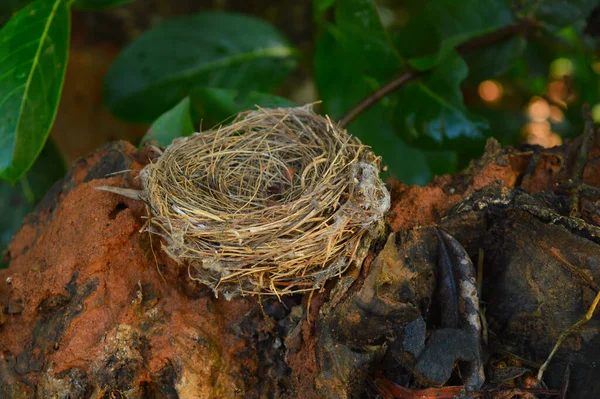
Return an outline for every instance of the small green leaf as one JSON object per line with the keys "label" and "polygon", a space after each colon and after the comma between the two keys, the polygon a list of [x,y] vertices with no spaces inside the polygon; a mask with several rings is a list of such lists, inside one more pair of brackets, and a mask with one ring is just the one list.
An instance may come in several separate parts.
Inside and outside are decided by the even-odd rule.
{"label": "small green leaf", "polygon": [[123,119],[138,122],[151,122],[190,93],[193,88],[222,88],[244,90],[270,91],[279,85],[296,66],[297,52],[275,28],[266,22],[248,16],[220,13],[206,13],[171,20],[147,32],[123,51],[108,73],[105,80],[105,101],[114,114]]}
{"label": "small green leaf", "polygon": [[142,139],[139,147],[142,148],[144,143],[150,140],[156,140],[158,145],[165,147],[169,145],[176,138],[191,135],[194,131],[190,109],[190,98],[187,97],[182,100],[174,107],[159,117],[151,126],[147,134]]}
{"label": "small green leaf", "polygon": [[65,175],[66,169],[64,161],[59,151],[51,140],[48,140],[38,158],[30,170],[13,187],[7,182],[0,182],[0,268],[8,266],[2,262],[2,255],[13,236],[20,228],[23,220],[34,208],[56,181]]}
{"label": "small green leaf", "polygon": [[438,64],[455,50],[457,46],[473,38],[496,30],[514,22],[514,16],[507,2],[495,0],[430,0],[423,8],[397,35],[396,42],[401,55],[408,60],[413,67],[422,70],[428,70]]}
{"label": "small green leaf", "polygon": [[255,108],[256,105],[264,108],[291,107],[298,106],[291,101],[285,98],[265,93],[253,91],[246,93],[240,93],[239,91],[230,89],[218,89],[202,88],[193,91],[191,96],[193,107],[203,120],[203,125],[209,128],[225,121],[240,112]]}
{"label": "small green leaf", "polygon": [[67,62],[70,24],[69,12],[64,0],[37,0],[21,10],[0,30],[0,177],[14,183],[29,169],[42,149],[54,120],[61,92]]}
{"label": "small green leaf", "polygon": [[470,115],[464,107],[460,84],[468,74],[468,69],[463,59],[454,52],[435,69],[419,80],[408,84],[403,88],[402,93],[396,96],[397,101],[394,113],[398,129],[409,143],[432,149],[454,149],[462,151],[471,151],[475,148],[480,147],[484,138],[482,132],[488,128],[487,122],[481,118]]}
{"label": "small green leaf", "polygon": [[76,0],[72,2],[72,7],[80,9],[91,10],[99,10],[113,7],[126,4],[131,2],[135,0]]}

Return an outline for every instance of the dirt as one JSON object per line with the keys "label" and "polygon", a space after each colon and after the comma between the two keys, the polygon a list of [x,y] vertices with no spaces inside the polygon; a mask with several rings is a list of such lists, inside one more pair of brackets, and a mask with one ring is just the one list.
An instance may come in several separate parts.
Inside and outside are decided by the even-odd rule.
{"label": "dirt", "polygon": [[[332,281],[325,292],[258,303],[254,296],[227,301],[189,279],[185,265],[177,265],[161,251],[160,239],[140,232],[146,220],[144,203],[95,189],[98,185],[139,189],[138,173],[152,156],[120,141],[76,162],[69,174],[51,190],[9,245],[10,267],[0,271],[0,397],[130,398],[337,397],[373,396],[373,377],[386,363],[394,369],[411,367],[410,355],[398,343],[411,322],[428,323],[428,329],[435,328],[435,249],[431,226],[441,226],[463,245],[473,260],[479,248],[485,248],[488,319],[491,332],[500,335],[499,342],[532,361],[542,361],[561,332],[585,312],[595,294],[589,283],[600,277],[593,261],[598,244],[593,227],[600,219],[598,196],[581,195],[581,224],[568,218],[559,219],[547,209],[568,213],[556,184],[570,177],[580,140],[551,150],[503,148],[491,139],[484,155],[456,176],[441,176],[425,187],[410,187],[391,180],[392,207],[386,222],[395,235],[375,243],[361,274],[335,306],[329,306]],[[559,386],[568,355],[574,355],[581,364],[592,367],[584,353],[598,339],[595,330],[588,329],[566,341],[559,367],[549,370],[548,386]],[[594,146],[583,174],[583,184],[599,187],[600,150]],[[564,263],[584,265],[575,277],[565,272]],[[543,277],[542,261],[551,265],[552,280]],[[389,372],[384,378],[400,383],[403,377]],[[590,369],[580,374],[592,379],[597,373]],[[567,278],[568,283],[557,286],[556,281]]]}
{"label": "dirt", "polygon": [[[321,307],[326,299],[324,295],[318,294],[313,298],[309,299],[311,303],[310,313],[308,319],[302,321],[301,333],[302,343],[301,350],[291,351],[288,357],[288,363],[293,373],[297,390],[297,397],[302,398],[308,398],[315,395],[314,384],[315,376],[318,372],[316,356],[317,338],[314,333],[314,323],[318,318],[319,311]],[[312,325],[309,321],[312,320]]]}
{"label": "dirt", "polygon": [[[84,391],[97,398],[115,391],[139,396],[148,382],[160,389],[162,379],[174,375],[173,366],[182,370],[177,382],[169,381],[180,397],[223,397],[232,392],[242,392],[252,385],[256,362],[252,353],[247,352],[247,345],[232,329],[255,304],[255,299],[242,299],[224,303],[224,299],[215,299],[210,293],[197,288],[192,297],[182,288],[177,266],[161,254],[159,241],[154,242],[154,254],[149,235],[139,233],[145,212],[143,203],[94,189],[98,185],[122,186],[128,184],[127,178],[118,176],[87,181],[91,173],[97,173],[99,165],[117,153],[131,158],[130,168],[138,172],[142,165],[135,161],[136,150],[127,144],[106,154],[98,153],[78,163],[73,173],[74,189],[58,195],[59,206],[50,212],[41,211],[36,222],[26,225],[10,244],[11,267],[0,272],[3,286],[0,292],[3,304],[22,303],[21,310],[10,315],[2,327],[2,350],[4,361],[16,363],[16,373],[20,378],[24,396],[40,390],[48,395],[80,397],[72,388],[77,385],[69,373],[76,369],[99,383],[95,387],[87,386]],[[68,388],[55,390],[55,380],[66,379]],[[51,365],[48,373],[42,372],[42,365]],[[138,179],[132,178],[133,187],[138,184]],[[113,375],[105,375],[107,370],[115,371]]]}
{"label": "dirt", "polygon": [[[475,161],[464,171],[454,177],[449,175],[437,176],[431,183],[424,187],[416,186],[407,186],[394,179],[390,181],[392,192],[392,204],[387,221],[393,231],[435,224],[442,218],[447,210],[474,192],[497,181],[501,182],[504,187],[511,188],[515,186],[518,176],[523,173],[530,157],[528,153],[521,153],[508,149],[502,149],[497,141],[490,139],[487,144],[485,154],[479,159]],[[536,176],[535,181],[539,180]]]}

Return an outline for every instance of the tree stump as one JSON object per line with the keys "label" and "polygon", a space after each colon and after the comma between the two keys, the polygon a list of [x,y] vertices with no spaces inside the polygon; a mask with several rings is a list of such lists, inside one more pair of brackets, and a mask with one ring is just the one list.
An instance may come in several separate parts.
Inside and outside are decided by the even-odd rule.
{"label": "tree stump", "polygon": [[[409,187],[391,179],[392,207],[387,219],[390,236],[374,243],[361,269],[354,269],[313,295],[270,297],[215,298],[211,290],[189,279],[186,266],[176,264],[161,251],[161,240],[140,231],[146,221],[144,203],[94,188],[100,185],[139,189],[138,173],[152,156],[124,142],[113,143],[77,162],[64,180],[58,183],[30,216],[9,247],[10,267],[0,272],[0,398],[327,398],[374,397],[381,395],[380,382],[420,388],[463,384],[456,365],[473,355],[468,341],[440,325],[444,297],[440,296],[440,230],[457,240],[475,264],[482,253],[482,305],[488,342],[480,353],[486,366],[487,383],[481,389],[492,389],[501,382],[499,361],[523,371],[503,380],[516,380],[525,388],[562,333],[585,314],[597,293],[600,270],[600,146],[581,152],[583,137],[552,149],[528,146],[521,149],[503,148],[491,138],[484,155],[456,176],[441,176],[425,187]],[[595,363],[600,354],[597,316],[567,337],[543,378],[549,389],[560,389],[567,363],[571,371],[569,398],[600,397],[600,373]]]}

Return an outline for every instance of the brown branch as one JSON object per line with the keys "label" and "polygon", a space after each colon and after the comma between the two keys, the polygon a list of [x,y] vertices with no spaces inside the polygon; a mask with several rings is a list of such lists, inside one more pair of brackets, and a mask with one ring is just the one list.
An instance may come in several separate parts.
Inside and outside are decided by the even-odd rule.
{"label": "brown branch", "polygon": [[[385,84],[367,96],[346,113],[338,122],[340,126],[345,127],[357,117],[383,98],[398,90],[406,84],[430,72],[431,69],[422,71],[411,70],[400,75]],[[514,36],[527,33],[538,26],[535,20],[525,19],[511,25],[507,26],[475,38],[456,47],[456,51],[462,55],[478,49],[486,47],[501,41],[506,40]]]}
{"label": "brown branch", "polygon": [[412,81],[428,71],[410,71],[399,76],[388,82],[366,97],[343,116],[338,123],[341,127],[345,127],[360,114],[368,109],[380,100],[398,89],[407,83]]}

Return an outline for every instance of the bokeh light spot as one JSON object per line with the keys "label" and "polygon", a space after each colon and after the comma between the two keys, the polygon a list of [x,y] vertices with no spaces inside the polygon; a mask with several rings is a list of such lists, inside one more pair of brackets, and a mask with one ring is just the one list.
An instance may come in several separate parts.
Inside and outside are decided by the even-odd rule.
{"label": "bokeh light spot", "polygon": [[550,115],[550,108],[548,102],[544,99],[540,97],[533,97],[528,106],[527,109],[529,117],[533,122],[539,122],[546,121]]}
{"label": "bokeh light spot", "polygon": [[562,144],[562,138],[556,133],[551,131],[551,127],[550,123],[546,121],[540,122],[533,122],[529,123],[526,127],[526,131],[527,137],[526,139],[527,143],[532,144],[539,145],[546,148],[557,146]]}
{"label": "bokeh light spot", "polygon": [[551,63],[550,68],[550,75],[555,78],[559,78],[565,76],[572,75],[574,71],[574,66],[572,61],[566,58],[558,58]]}
{"label": "bokeh light spot", "polygon": [[564,115],[563,111],[557,106],[553,105],[551,106],[550,107],[550,121],[554,123],[560,123],[564,121]]}
{"label": "bokeh light spot", "polygon": [[566,108],[567,102],[566,104],[567,100],[572,100],[569,95],[569,91],[565,81],[561,79],[562,80],[557,80],[549,83],[547,87],[547,93],[548,97],[551,101],[560,105]]}
{"label": "bokeh light spot", "polygon": [[503,94],[503,90],[502,86],[499,82],[492,80],[487,80],[480,83],[478,87],[478,91],[479,95],[483,101],[490,103],[496,103],[501,99]]}
{"label": "bokeh light spot", "polygon": [[592,118],[594,121],[595,122],[600,122],[600,103],[593,105],[591,112],[592,112]]}

